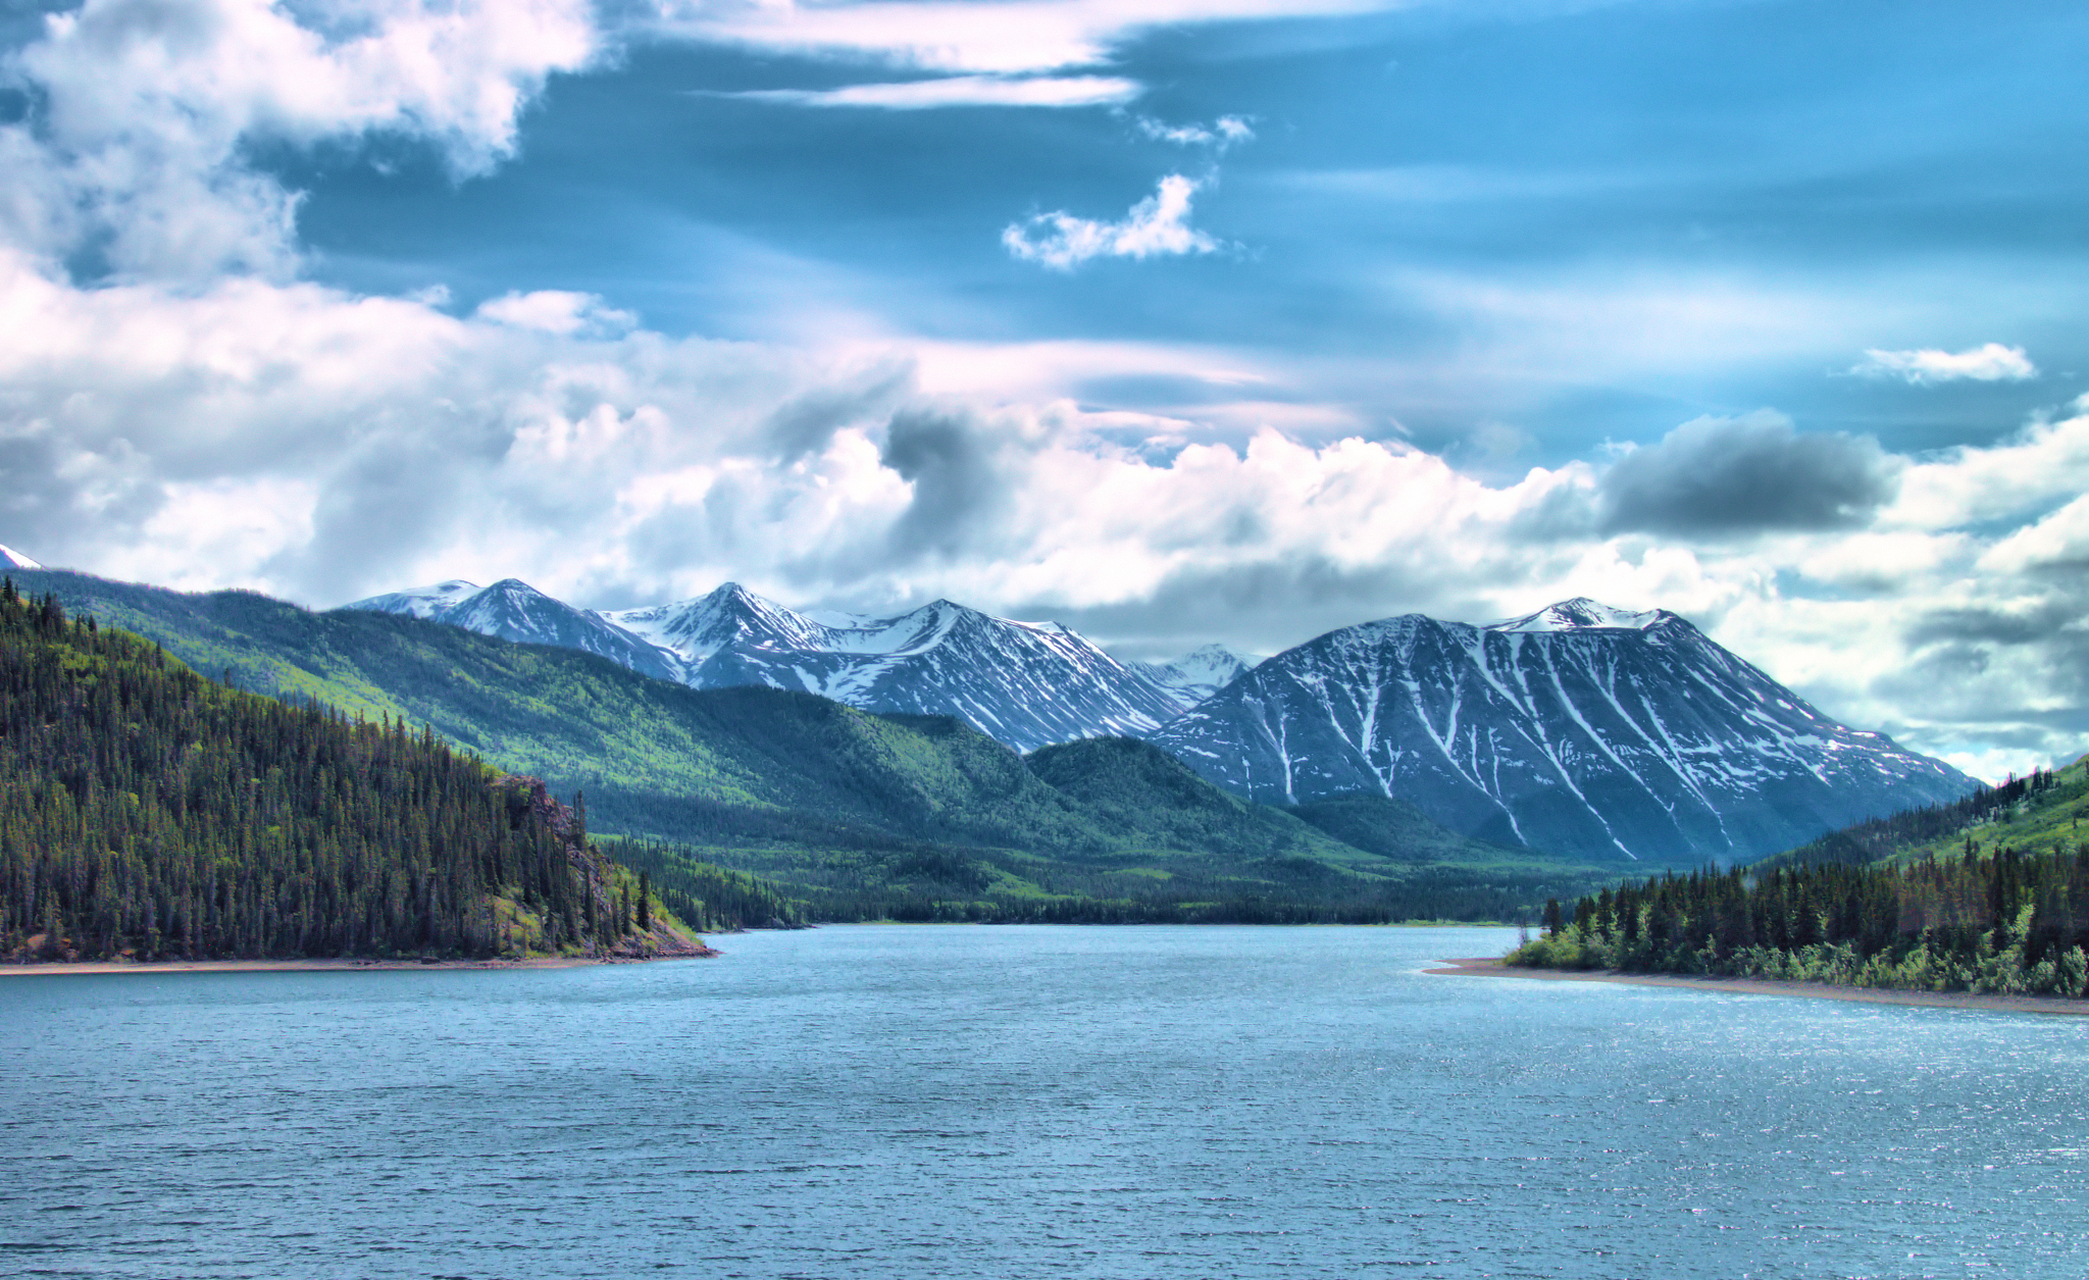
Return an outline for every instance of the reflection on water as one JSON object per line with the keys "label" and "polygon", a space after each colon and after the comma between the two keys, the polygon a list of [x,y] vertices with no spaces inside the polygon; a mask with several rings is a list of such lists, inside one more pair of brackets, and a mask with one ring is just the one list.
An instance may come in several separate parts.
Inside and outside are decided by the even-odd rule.
{"label": "reflection on water", "polygon": [[1572,983],[1422,977],[1430,959],[1501,952],[1513,936],[1501,930],[856,927],[723,938],[726,959],[566,970],[26,977],[1,980],[0,1274],[114,1277],[745,1276],[1422,1277],[2060,1276],[2089,1274],[2083,1239],[2089,1026],[2076,1020]]}

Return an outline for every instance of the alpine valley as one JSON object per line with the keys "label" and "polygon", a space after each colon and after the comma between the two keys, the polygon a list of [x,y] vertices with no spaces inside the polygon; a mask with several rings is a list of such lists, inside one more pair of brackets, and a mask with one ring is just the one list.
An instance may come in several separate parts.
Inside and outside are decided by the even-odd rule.
{"label": "alpine valley", "polygon": [[874,712],[953,715],[1019,751],[1090,736],[1144,735],[1232,794],[1282,807],[1356,794],[1402,798],[1451,830],[1510,846],[1656,864],[1763,857],[1868,817],[1959,798],[1976,782],[1948,765],[1836,722],[1669,611],[1634,613],[1575,598],[1522,618],[1481,627],[1412,615],[1340,629],[1256,664],[1213,644],[1166,665],[1119,661],[1060,624],[1014,622],[942,601],[893,619],[794,612],[730,583],[693,602],[604,613],[575,609],[512,579],[481,590],[459,581],[363,600],[347,607],[406,613],[514,640],[588,649],[650,674],[665,666],[695,688],[755,685],[811,691]]}
{"label": "alpine valley", "polygon": [[615,856],[659,882],[708,863],[766,877],[792,917],[1114,920],[1512,918],[1611,878],[1634,861],[1673,867],[1771,854],[1871,815],[1956,798],[1977,784],[1945,765],[1829,719],[1672,613],[1627,614],[1580,600],[1487,628],[1410,616],[1337,630],[1256,664],[1213,645],[1166,665],[1121,661],[1063,625],[1009,621],[944,601],[888,618],[789,610],[732,584],[685,603],[599,613],[570,606],[514,580],[411,589],[318,614],[245,591],[190,595],[26,566],[12,572],[24,591],[53,593],[68,610],[152,639],[193,668],[253,691],[421,725],[506,772],[541,777],[561,796],[585,791],[592,831],[626,837]]}

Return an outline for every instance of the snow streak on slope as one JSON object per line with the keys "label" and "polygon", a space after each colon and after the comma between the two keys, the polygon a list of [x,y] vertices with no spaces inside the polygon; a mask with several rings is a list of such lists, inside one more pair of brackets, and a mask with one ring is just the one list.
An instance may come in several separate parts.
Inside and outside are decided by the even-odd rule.
{"label": "snow streak on slope", "polygon": [[1672,613],[1630,613],[1575,599],[1521,619],[1482,628],[1412,615],[1335,631],[1268,660],[1152,737],[1216,783],[1256,800],[1295,804],[1350,792],[1376,792],[1405,799],[1457,831],[1562,853],[1664,861],[1747,858],[1775,852],[1865,817],[1961,796],[1974,782],[1941,762],[1901,750],[1886,737],[1837,724]]}

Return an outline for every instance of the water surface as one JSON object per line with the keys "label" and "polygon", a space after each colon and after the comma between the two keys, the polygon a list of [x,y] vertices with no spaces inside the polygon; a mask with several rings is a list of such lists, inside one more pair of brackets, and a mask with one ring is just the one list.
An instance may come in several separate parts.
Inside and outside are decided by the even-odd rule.
{"label": "water surface", "polygon": [[1592,984],[1421,976],[1431,959],[1501,952],[1513,935],[1475,929],[851,927],[723,938],[723,959],[560,970],[70,975],[0,979],[1,1274],[104,1277],[1198,1277],[1484,1277],[2068,1276],[2089,1274],[2083,1199],[2089,1139],[2089,1027],[2081,1020]]}

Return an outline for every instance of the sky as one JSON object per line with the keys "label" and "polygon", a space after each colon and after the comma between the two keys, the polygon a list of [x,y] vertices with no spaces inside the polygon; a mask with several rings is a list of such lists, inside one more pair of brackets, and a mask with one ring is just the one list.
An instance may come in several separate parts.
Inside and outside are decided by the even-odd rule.
{"label": "sky", "polygon": [[1060,620],[1127,656],[1169,657],[1210,641],[1269,654],[1341,625],[1410,612],[1483,623],[1575,596],[1678,612],[1833,715],[1992,779],[2089,752],[2089,120],[2079,87],[2089,14],[2079,3],[1789,3],[1766,0],[508,0],[16,0],[0,20],[0,542],[48,564],[187,589],[247,586],[318,608],[437,579],[517,577],[572,603],[607,609],[691,597],[730,579],[792,606],[890,611],[946,597],[1008,617]]}

